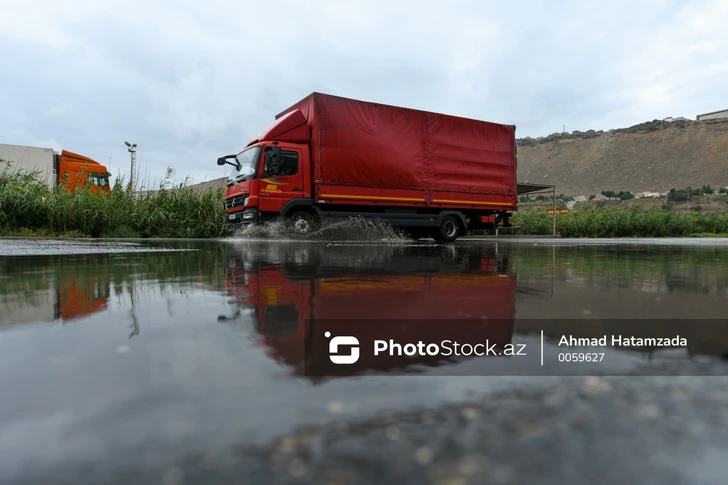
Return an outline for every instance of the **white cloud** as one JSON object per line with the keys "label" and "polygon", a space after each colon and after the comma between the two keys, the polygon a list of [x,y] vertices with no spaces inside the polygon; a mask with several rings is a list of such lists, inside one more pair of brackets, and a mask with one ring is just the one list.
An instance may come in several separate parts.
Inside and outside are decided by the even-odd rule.
{"label": "white cloud", "polygon": [[728,92],[724,89],[726,70],[728,1],[716,0],[685,2],[674,0],[613,1],[599,4],[570,0],[561,3],[460,1],[451,5],[433,1],[359,1],[335,2],[310,0],[266,2],[220,0],[167,2],[163,1],[85,0],[4,2],[3,13],[14,21],[0,23],[0,55],[4,60],[1,96],[0,129],[4,143],[50,140],[105,163],[112,157],[112,173],[128,171],[128,154],[122,141],[138,143],[138,156],[159,179],[173,165],[180,180],[189,173],[197,180],[217,178],[226,172],[215,164],[216,157],[239,149],[273,120],[274,115],[313,90],[518,125],[519,135],[539,136],[566,129],[609,129],[667,116],[687,116],[728,106]]}

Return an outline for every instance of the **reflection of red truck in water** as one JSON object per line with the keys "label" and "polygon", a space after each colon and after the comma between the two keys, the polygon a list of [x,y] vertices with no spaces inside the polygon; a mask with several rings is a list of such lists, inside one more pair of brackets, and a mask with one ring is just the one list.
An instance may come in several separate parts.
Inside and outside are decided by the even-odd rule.
{"label": "reflection of red truck in water", "polygon": [[[369,259],[358,270],[345,267],[350,254],[326,255],[313,249],[315,263],[296,261],[295,249],[291,248],[289,255],[276,262],[246,262],[246,258],[233,258],[228,269],[227,286],[239,306],[251,309],[258,334],[275,358],[292,367],[297,374],[312,377],[324,375],[349,375],[408,367],[414,364],[436,365],[443,356],[372,355],[367,349],[374,339],[392,339],[397,342],[439,342],[446,340],[472,344],[486,340],[500,348],[511,342],[515,312],[516,278],[495,256],[475,252],[468,254],[425,254],[427,247],[380,260],[378,265]],[[352,335],[362,343],[357,363],[334,367],[329,359],[330,337],[325,336],[328,331],[333,336]]]}
{"label": "reflection of red truck in water", "polygon": [[290,219],[300,233],[306,234],[324,219],[358,218],[377,219],[406,230],[416,238],[431,236],[439,241],[453,241],[470,230],[484,229],[496,224],[509,226],[510,215],[517,207],[515,126],[506,125],[313,93],[276,116],[276,121],[239,153],[219,158],[218,165],[231,165],[225,204],[228,223],[235,226],[262,222],[280,217]]}

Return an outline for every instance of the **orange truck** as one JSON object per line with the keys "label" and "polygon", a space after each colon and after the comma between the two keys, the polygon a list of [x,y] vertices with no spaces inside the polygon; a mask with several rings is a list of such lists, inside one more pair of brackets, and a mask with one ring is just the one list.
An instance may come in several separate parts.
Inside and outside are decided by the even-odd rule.
{"label": "orange truck", "polygon": [[[56,152],[51,148],[47,148],[4,144],[0,144],[0,160],[10,163],[10,170],[15,173],[20,172],[27,173],[34,172],[38,174],[39,181],[52,189],[62,186],[70,191],[78,187],[90,186],[92,193],[105,192],[110,192],[109,174],[107,167],[87,157],[64,150],[60,153]],[[6,170],[3,166],[0,170]]]}

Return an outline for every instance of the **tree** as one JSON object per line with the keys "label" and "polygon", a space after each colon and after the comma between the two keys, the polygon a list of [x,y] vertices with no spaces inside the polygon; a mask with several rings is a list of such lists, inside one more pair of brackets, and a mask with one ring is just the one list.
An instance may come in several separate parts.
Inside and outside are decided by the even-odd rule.
{"label": "tree", "polygon": [[628,200],[634,198],[634,195],[630,192],[626,191],[628,192],[619,191],[621,192],[618,195],[619,199],[622,200]]}

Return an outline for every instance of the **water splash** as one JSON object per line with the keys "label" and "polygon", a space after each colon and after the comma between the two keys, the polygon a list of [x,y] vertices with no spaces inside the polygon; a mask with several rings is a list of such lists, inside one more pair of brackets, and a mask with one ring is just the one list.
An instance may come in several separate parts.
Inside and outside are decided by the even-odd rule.
{"label": "water splash", "polygon": [[403,231],[383,222],[360,219],[348,219],[334,222],[324,221],[319,228],[311,233],[304,235],[298,234],[291,222],[286,220],[273,221],[260,225],[252,225],[238,230],[231,238],[238,239],[263,239],[286,240],[315,241],[371,241],[404,242],[412,241]]}

